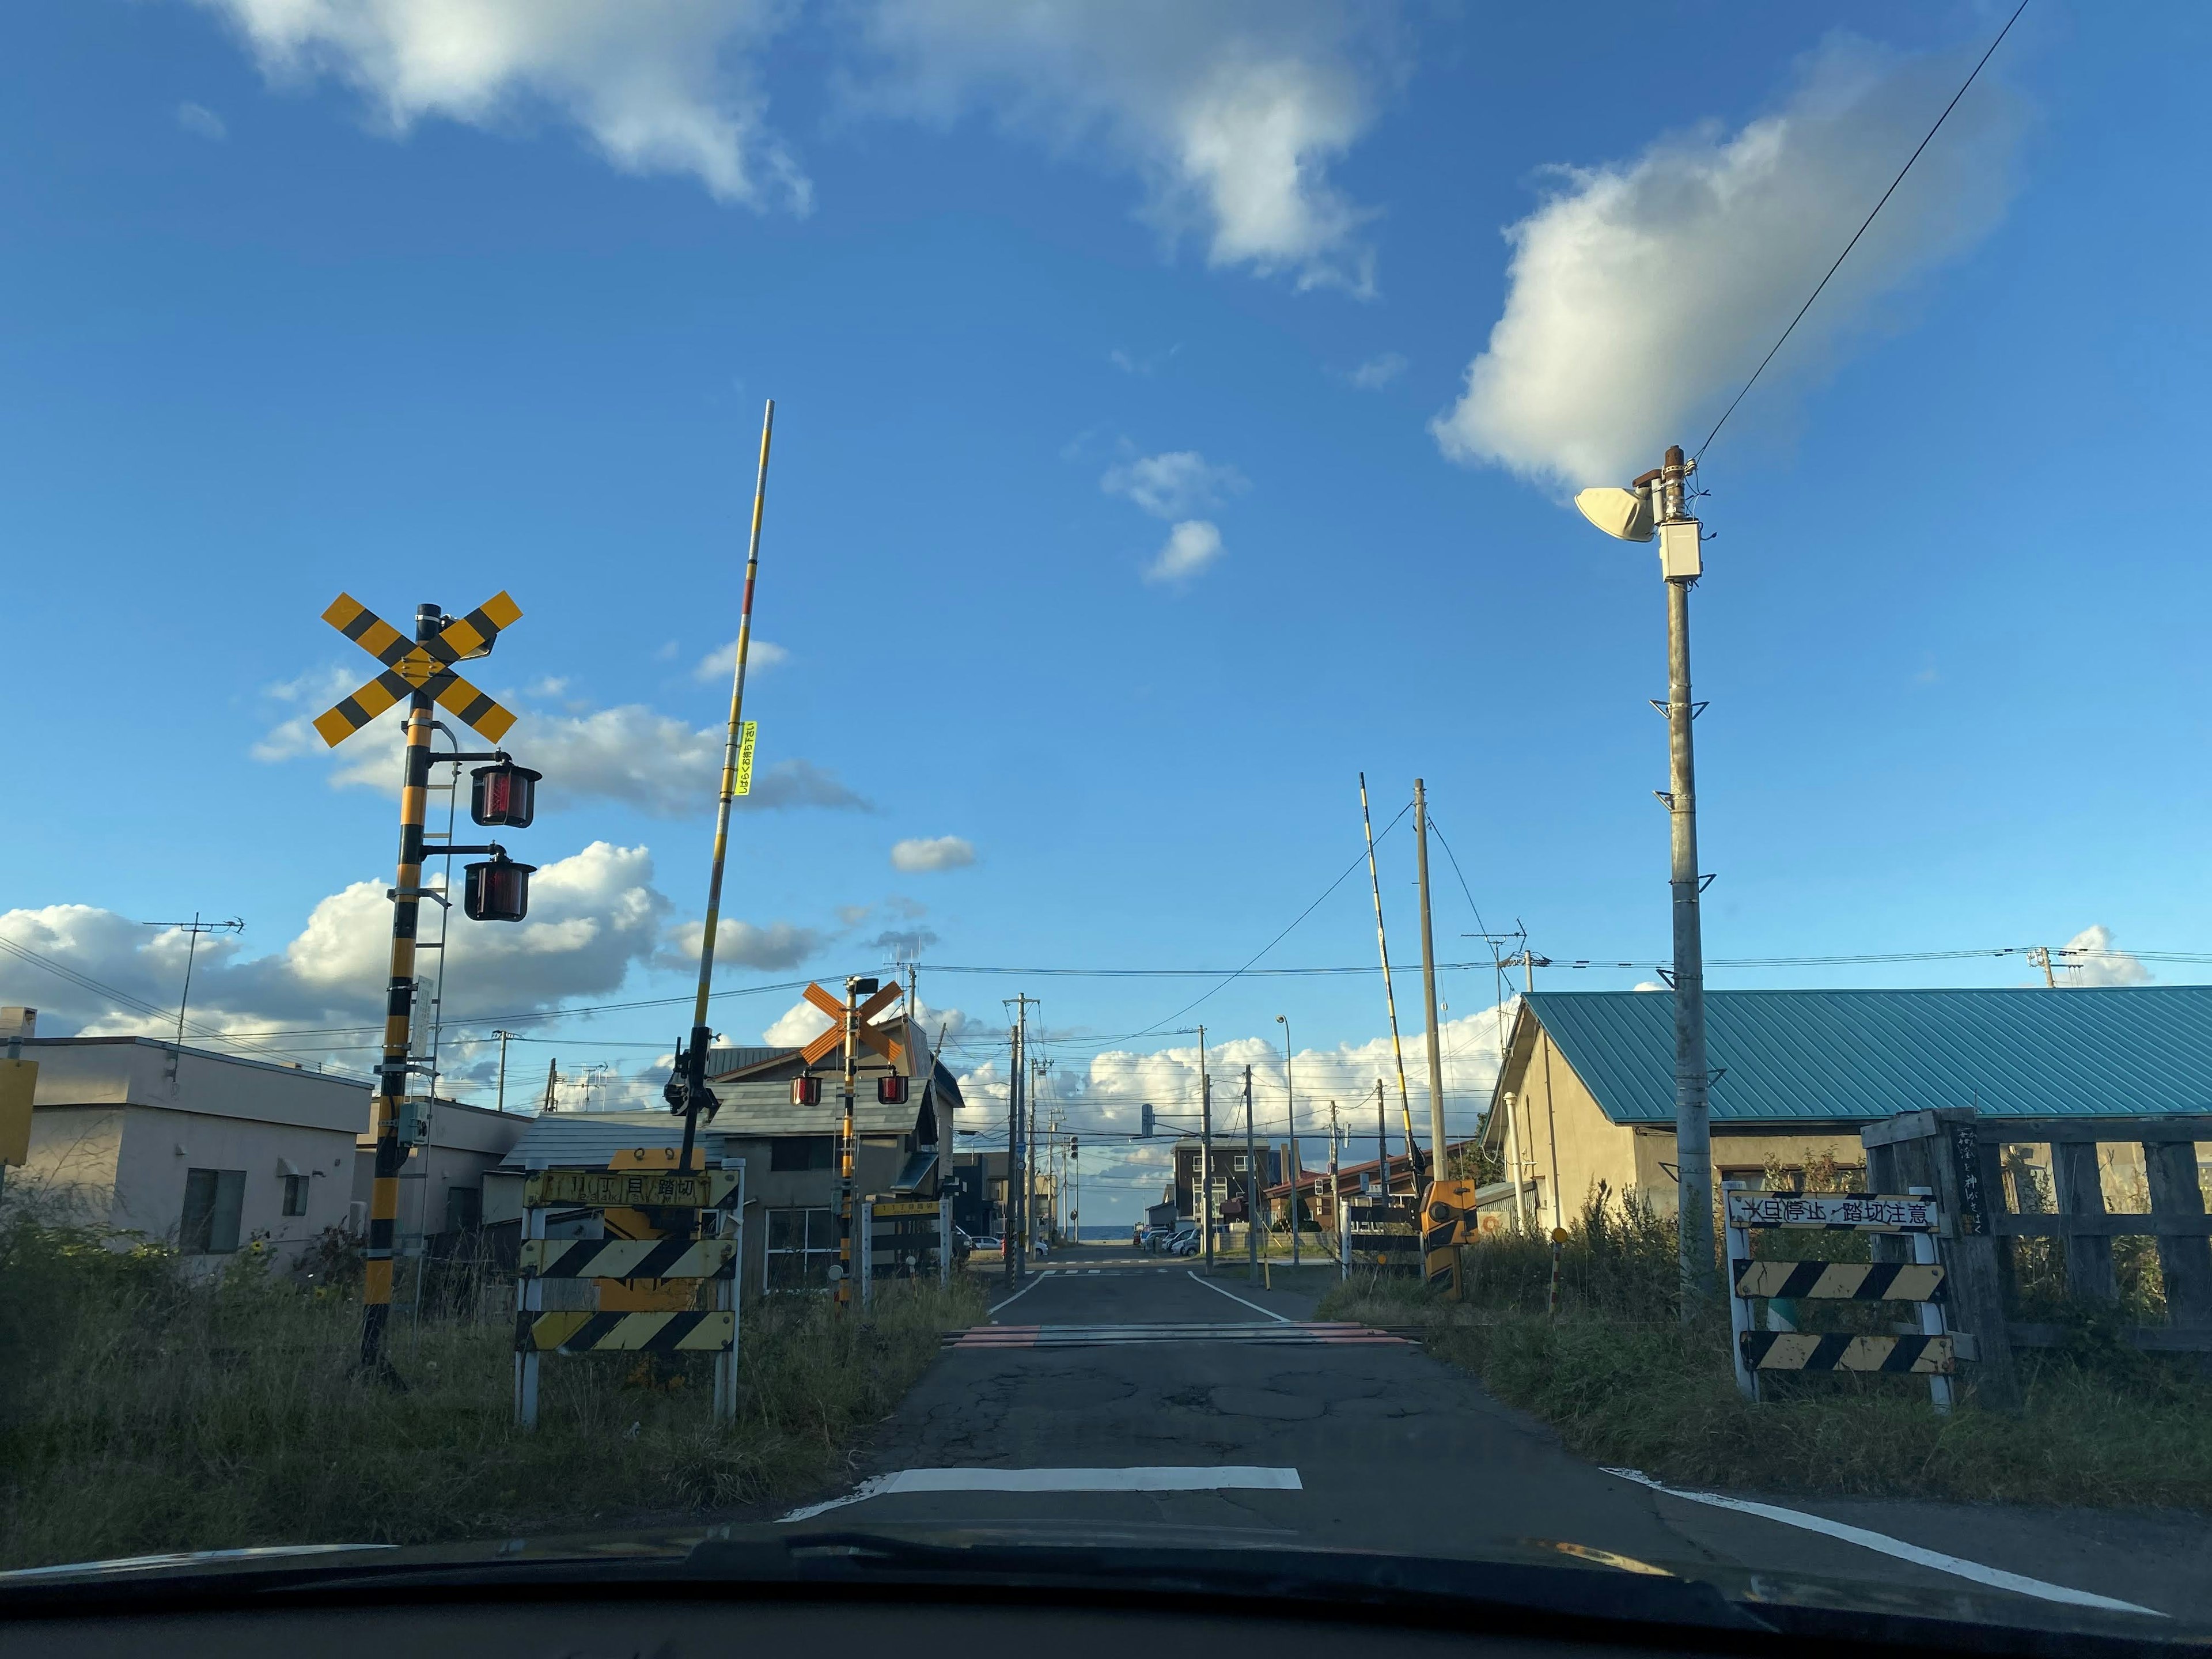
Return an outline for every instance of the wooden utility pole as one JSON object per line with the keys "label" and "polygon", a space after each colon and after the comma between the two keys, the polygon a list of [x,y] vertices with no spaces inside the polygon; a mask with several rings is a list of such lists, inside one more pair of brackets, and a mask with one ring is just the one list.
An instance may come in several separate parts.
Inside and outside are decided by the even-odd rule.
{"label": "wooden utility pole", "polygon": [[1430,1087],[1430,1170],[1431,1180],[1443,1179],[1446,1174],[1445,1157],[1447,1144],[1431,921],[1427,844],[1428,827],[1424,781],[1417,778],[1414,787],[1414,805],[1423,981],[1425,1011],[1425,1044]]}

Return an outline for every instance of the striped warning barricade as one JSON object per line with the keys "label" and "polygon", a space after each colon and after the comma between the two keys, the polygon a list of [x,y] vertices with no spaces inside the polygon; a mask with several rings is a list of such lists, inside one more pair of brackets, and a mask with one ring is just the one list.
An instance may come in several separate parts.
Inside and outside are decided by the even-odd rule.
{"label": "striped warning barricade", "polygon": [[521,1246],[518,1269],[522,1275],[552,1279],[708,1279],[730,1278],[736,1271],[737,1245],[735,1239],[700,1239],[526,1240]]}
{"label": "striped warning barricade", "polygon": [[[1761,1376],[1777,1371],[1924,1375],[1937,1413],[1951,1410],[1955,1361],[1972,1355],[1972,1338],[1948,1331],[1945,1316],[1947,1269],[1937,1261],[1936,1241],[1945,1220],[1931,1194],[1923,1188],[1900,1194],[1754,1193],[1732,1181],[1725,1190],[1735,1369],[1740,1391],[1754,1403],[1761,1398]],[[1893,1237],[1889,1249],[1910,1251],[1911,1261],[1864,1262],[1753,1259],[1752,1235],[1765,1229],[1845,1231]],[[1806,1304],[1869,1304],[1911,1310],[1913,1323],[1887,1334],[1805,1331],[1797,1328]],[[1764,1329],[1754,1303],[1764,1303]]]}
{"label": "striped warning barricade", "polygon": [[1743,1363],[1753,1371],[1844,1371],[1948,1376],[1954,1366],[1954,1340],[1949,1334],[1881,1335],[1747,1330],[1739,1340]]}
{"label": "striped warning barricade", "polygon": [[516,1348],[522,1352],[576,1354],[599,1352],[724,1352],[734,1345],[737,1331],[735,1311],[728,1310],[684,1311],[606,1312],[563,1310],[521,1314],[517,1320]]}
{"label": "striped warning barricade", "polygon": [[1833,1262],[1820,1261],[1737,1261],[1732,1263],[1736,1296],[1747,1297],[1910,1302],[1917,1303],[1939,1299],[1942,1294],[1946,1270],[1936,1264]]}

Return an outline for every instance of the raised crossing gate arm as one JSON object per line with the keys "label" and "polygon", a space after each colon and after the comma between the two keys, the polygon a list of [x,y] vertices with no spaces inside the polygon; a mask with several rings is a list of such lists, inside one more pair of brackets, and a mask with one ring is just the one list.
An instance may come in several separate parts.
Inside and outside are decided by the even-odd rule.
{"label": "raised crossing gate arm", "polygon": [[[1931,1404],[1939,1413],[1952,1409],[1954,1362],[1973,1355],[1973,1340],[1948,1329],[1945,1310],[1948,1272],[1937,1260],[1936,1238],[1945,1227],[1944,1212],[1930,1188],[1915,1188],[1903,1194],[1753,1193],[1735,1181],[1724,1186],[1724,1212],[1729,1254],[1732,1360],[1740,1391],[1753,1403],[1761,1400],[1760,1374],[1780,1370],[1905,1373],[1929,1376]],[[1752,1235],[1761,1229],[1849,1231],[1894,1238],[1912,1260],[1866,1262],[1755,1259]],[[1825,1302],[1898,1305],[1912,1309],[1918,1328],[1887,1334],[1802,1331],[1796,1328],[1798,1304]],[[1758,1328],[1753,1303],[1765,1302],[1765,1329]]]}
{"label": "raised crossing gate arm", "polygon": [[[546,1353],[714,1353],[713,1413],[717,1423],[734,1421],[740,1310],[737,1276],[743,1260],[744,1163],[734,1158],[688,1172],[644,1167],[653,1152],[619,1154],[612,1168],[550,1168],[535,1161],[526,1173],[517,1282],[515,1416],[526,1428],[538,1423],[540,1361]],[[629,1235],[591,1239],[548,1239],[547,1218],[556,1210],[619,1216]],[[595,1308],[546,1310],[544,1288],[549,1280],[583,1281],[592,1285]],[[663,1210],[698,1212],[672,1237],[659,1237],[654,1215]],[[699,1307],[702,1289],[709,1291],[712,1306]]]}

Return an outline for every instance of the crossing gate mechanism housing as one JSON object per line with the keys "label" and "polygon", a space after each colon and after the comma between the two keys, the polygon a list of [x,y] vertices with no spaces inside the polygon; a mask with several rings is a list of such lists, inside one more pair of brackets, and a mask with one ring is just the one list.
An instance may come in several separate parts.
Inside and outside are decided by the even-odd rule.
{"label": "crossing gate mechanism housing", "polygon": [[[539,1359],[545,1354],[712,1352],[715,1357],[713,1396],[715,1421],[734,1420],[738,1310],[736,1276],[742,1259],[743,1161],[725,1159],[718,1167],[678,1171],[674,1148],[623,1152],[610,1168],[532,1168],[526,1176],[517,1284],[515,1410],[517,1423],[534,1428],[538,1419]],[[592,1285],[594,1308],[547,1310],[546,1283],[578,1280]],[[565,1221],[597,1221],[604,1237],[549,1238],[548,1222],[557,1210]],[[712,1308],[698,1307],[702,1285],[712,1285]],[[675,1237],[663,1236],[673,1212]]]}
{"label": "crossing gate mechanism housing", "polygon": [[[1761,1373],[1785,1370],[1880,1372],[1926,1375],[1935,1410],[1948,1413],[1953,1403],[1952,1376],[1956,1359],[1972,1357],[1972,1337],[1948,1331],[1945,1317],[1945,1268],[1937,1263],[1936,1240],[1944,1219],[1930,1193],[1920,1188],[1903,1196],[1753,1193],[1729,1182],[1725,1193],[1734,1363],[1739,1389],[1749,1401],[1759,1401]],[[1848,1231],[1891,1238],[1912,1251],[1911,1262],[1752,1260],[1751,1233],[1762,1228]],[[1882,1334],[1807,1331],[1797,1328],[1800,1302],[1848,1302],[1910,1308],[1917,1328]],[[1766,1303],[1765,1329],[1755,1327],[1753,1301]]]}

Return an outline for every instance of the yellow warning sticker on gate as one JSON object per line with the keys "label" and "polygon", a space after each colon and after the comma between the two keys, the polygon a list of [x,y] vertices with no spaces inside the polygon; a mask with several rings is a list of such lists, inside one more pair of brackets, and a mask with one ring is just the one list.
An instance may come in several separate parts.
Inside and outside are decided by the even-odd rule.
{"label": "yellow warning sticker on gate", "polygon": [[749,796],[753,768],[757,722],[747,720],[743,723],[736,769],[733,793],[738,796]]}

